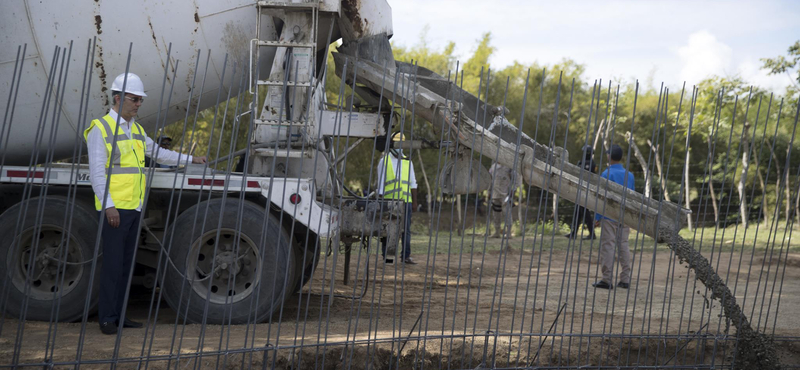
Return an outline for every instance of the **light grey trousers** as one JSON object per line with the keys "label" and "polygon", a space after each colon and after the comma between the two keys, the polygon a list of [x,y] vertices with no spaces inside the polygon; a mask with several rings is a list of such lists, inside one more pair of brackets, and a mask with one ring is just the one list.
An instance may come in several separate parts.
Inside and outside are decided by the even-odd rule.
{"label": "light grey trousers", "polygon": [[[502,223],[511,210],[513,206],[508,202],[504,202],[502,198],[498,199],[491,199],[491,207],[492,219],[495,229],[494,237],[500,237],[504,233],[504,229],[500,227]],[[487,224],[487,234],[491,233],[490,232],[490,228]],[[511,218],[513,219],[513,215]]]}
{"label": "light grey trousers", "polygon": [[601,229],[599,261],[601,265],[602,280],[613,286],[614,257],[616,253],[619,260],[619,282],[630,283],[631,279],[632,261],[632,255],[629,249],[628,240],[630,232],[630,228],[608,219],[602,219],[600,222]]}

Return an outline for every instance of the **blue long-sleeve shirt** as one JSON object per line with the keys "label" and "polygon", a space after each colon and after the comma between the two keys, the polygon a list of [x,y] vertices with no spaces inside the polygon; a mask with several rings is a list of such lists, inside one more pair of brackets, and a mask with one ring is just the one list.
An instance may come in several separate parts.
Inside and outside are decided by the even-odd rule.
{"label": "blue long-sleeve shirt", "polygon": [[[606,178],[613,182],[626,186],[630,189],[634,190],[634,183],[635,183],[633,174],[625,169],[621,164],[617,163],[610,166],[600,174],[602,178]],[[604,216],[596,212],[595,220],[599,221],[602,219],[608,219],[613,221],[613,219]],[[602,181],[600,184],[601,188],[603,187]]]}

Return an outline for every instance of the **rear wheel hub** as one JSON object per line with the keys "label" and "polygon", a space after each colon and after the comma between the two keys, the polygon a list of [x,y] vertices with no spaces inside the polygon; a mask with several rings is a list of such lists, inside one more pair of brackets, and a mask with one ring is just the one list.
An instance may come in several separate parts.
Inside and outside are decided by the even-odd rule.
{"label": "rear wheel hub", "polygon": [[260,258],[255,243],[248,237],[231,229],[223,229],[206,232],[194,243],[191,252],[196,258],[191,259],[188,271],[194,271],[193,289],[200,295],[207,298],[211,303],[231,303],[239,301],[249,296],[253,291],[258,282],[259,271],[261,267]]}
{"label": "rear wheel hub", "polygon": [[[17,247],[8,251],[16,255],[16,259],[9,259],[18,261],[18,266],[14,275],[13,283],[20,289],[24,289],[27,283],[30,289],[30,297],[41,300],[52,299],[54,293],[67,294],[73,289],[83,274],[83,257],[79,250],[77,241],[72,237],[68,240],[64,237],[62,228],[54,226],[43,225],[36,236],[34,227],[24,231],[18,240]],[[33,259],[31,255],[35,252]]]}

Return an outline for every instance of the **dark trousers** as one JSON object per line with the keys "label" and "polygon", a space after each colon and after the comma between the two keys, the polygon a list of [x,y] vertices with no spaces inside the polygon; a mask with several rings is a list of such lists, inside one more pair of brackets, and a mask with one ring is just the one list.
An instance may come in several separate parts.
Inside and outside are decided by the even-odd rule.
{"label": "dark trousers", "polygon": [[134,210],[118,210],[120,217],[120,225],[116,228],[111,227],[105,217],[101,223],[103,251],[100,288],[99,289],[99,322],[118,322],[122,311],[124,298],[129,283],[128,278],[132,269],[141,212]]}
{"label": "dark trousers", "polygon": [[[401,254],[401,259],[405,259],[409,258],[411,254],[410,243],[411,236],[410,232],[411,222],[411,217],[413,209],[412,203],[405,203],[404,226],[404,230],[402,234],[402,240],[403,250]],[[386,253],[387,238],[381,238],[382,249],[382,253],[385,258],[385,251]]]}
{"label": "dark trousers", "polygon": [[590,235],[594,235],[594,216],[592,212],[583,207],[575,205],[574,216],[573,220],[571,224],[571,235],[577,235],[581,225],[586,225],[590,233]]}

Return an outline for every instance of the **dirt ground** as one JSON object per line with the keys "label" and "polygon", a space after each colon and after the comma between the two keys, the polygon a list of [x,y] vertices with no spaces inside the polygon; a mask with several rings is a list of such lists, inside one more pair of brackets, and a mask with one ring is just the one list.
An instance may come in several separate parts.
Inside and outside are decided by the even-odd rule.
{"label": "dirt ground", "polygon": [[[0,364],[37,364],[48,362],[65,365],[78,359],[78,343],[83,342],[80,358],[89,367],[108,367],[101,362],[116,357],[123,368],[145,365],[157,369],[177,366],[238,368],[264,364],[271,368],[347,368],[360,369],[433,367],[440,368],[474,368],[483,362],[500,367],[537,365],[580,366],[731,364],[736,331],[720,318],[719,302],[711,301],[703,286],[664,248],[636,248],[631,289],[597,290],[590,285],[598,279],[597,242],[569,244],[566,248],[552,248],[547,237],[542,241],[525,240],[526,248],[520,251],[521,237],[512,239],[509,252],[500,252],[497,240],[489,240],[497,247],[484,254],[472,251],[469,234],[464,245],[450,245],[450,253],[420,254],[428,245],[414,244],[417,265],[384,264],[378,254],[354,249],[349,284],[343,284],[344,259],[342,254],[323,255],[313,281],[305,287],[303,295],[294,295],[270,323],[232,326],[185,324],[162,302],[155,324],[148,314],[151,292],[140,288],[132,292],[129,317],[149,324],[145,329],[125,329],[115,355],[115,337],[102,335],[91,317],[81,338],[81,323],[28,322],[21,326],[13,319],[6,318],[0,334]],[[780,263],[766,252],[757,250],[752,258],[750,252],[718,252],[712,260],[755,327],[775,337],[782,364],[800,366],[800,254],[784,254]],[[476,236],[476,250],[483,246],[483,236]]]}

